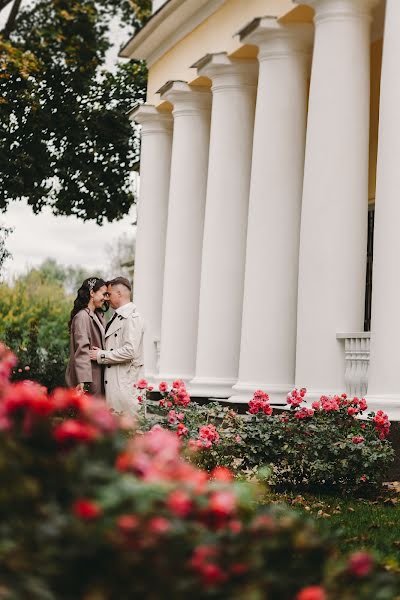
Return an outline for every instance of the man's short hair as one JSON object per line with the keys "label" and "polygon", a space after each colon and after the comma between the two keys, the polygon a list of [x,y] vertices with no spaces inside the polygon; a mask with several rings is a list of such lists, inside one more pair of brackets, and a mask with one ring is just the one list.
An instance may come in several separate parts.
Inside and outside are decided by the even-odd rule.
{"label": "man's short hair", "polygon": [[120,276],[119,276],[107,282],[107,285],[113,286],[122,285],[127,288],[131,293],[132,288],[131,284],[127,278]]}

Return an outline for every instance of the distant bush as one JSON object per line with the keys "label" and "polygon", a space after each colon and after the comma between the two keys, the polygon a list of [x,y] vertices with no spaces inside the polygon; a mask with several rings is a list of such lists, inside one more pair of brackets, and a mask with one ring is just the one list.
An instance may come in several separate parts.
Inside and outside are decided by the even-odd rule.
{"label": "distant bush", "polygon": [[69,337],[67,325],[72,304],[72,300],[65,292],[61,282],[49,279],[38,269],[34,269],[27,274],[17,279],[14,285],[0,284],[0,339],[13,350],[19,360],[14,370],[13,380],[30,379],[35,380],[50,389],[64,385],[64,377],[69,348]]}

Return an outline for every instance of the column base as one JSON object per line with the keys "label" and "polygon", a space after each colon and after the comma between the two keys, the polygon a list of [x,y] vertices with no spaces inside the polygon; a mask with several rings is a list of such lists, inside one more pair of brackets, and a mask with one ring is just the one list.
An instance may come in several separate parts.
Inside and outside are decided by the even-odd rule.
{"label": "column base", "polygon": [[236,403],[246,403],[251,400],[256,390],[261,390],[268,394],[270,399],[270,403],[278,406],[286,405],[287,396],[290,391],[295,387],[294,384],[278,384],[256,383],[248,383],[244,382],[242,383],[238,383],[233,386],[234,395],[229,398],[229,402]]}
{"label": "column base", "polygon": [[233,387],[236,382],[234,379],[210,378],[196,377],[190,381],[188,390],[191,397],[201,397],[221,399],[228,399],[232,394]]}
{"label": "column base", "polygon": [[155,374],[154,380],[156,385],[158,386],[160,382],[164,381],[170,384],[174,381],[180,379],[178,380],[183,380],[186,386],[187,387],[193,376],[192,374],[188,375],[189,374],[178,374],[164,373],[160,373],[156,375]]}
{"label": "column base", "polygon": [[367,394],[365,398],[368,406],[366,413],[372,412],[376,412],[379,410],[383,410],[388,416],[390,421],[400,421],[400,395],[391,394],[371,395]]}

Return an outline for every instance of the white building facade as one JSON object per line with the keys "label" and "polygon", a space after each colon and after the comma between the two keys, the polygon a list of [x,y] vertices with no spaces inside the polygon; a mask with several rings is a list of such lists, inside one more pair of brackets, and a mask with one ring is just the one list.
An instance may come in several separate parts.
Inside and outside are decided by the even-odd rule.
{"label": "white building facade", "polygon": [[153,382],[183,378],[193,396],[229,399],[233,402],[247,402],[257,388],[265,390],[275,404],[285,404],[287,394],[293,387],[307,387],[309,399],[345,391],[354,395],[367,395],[370,410],[384,409],[393,420],[400,420],[400,279],[396,268],[400,258],[400,40],[400,1],[394,0],[161,0],[153,3],[153,17],[123,50],[123,56],[147,60],[149,71],[148,103],[135,108],[130,117],[142,125],[141,176],[134,292],[136,302],[147,323],[145,346],[146,376]]}

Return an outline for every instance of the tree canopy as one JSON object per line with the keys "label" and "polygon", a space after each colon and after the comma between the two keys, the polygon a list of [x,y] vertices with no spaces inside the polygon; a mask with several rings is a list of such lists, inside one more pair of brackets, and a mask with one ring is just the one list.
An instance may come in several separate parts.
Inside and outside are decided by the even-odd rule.
{"label": "tree canopy", "polygon": [[[18,0],[12,0],[19,10],[0,35],[0,210],[5,210],[10,201],[25,198],[36,213],[48,205],[55,214],[75,215],[83,219],[95,219],[99,224],[120,218],[128,212],[134,200],[131,177],[133,164],[138,160],[139,140],[125,112],[136,102],[144,101],[147,75],[145,63],[134,61],[120,63],[113,71],[105,70],[106,54],[112,44],[110,37],[110,24],[124,26],[128,35],[143,24],[150,13],[151,0],[41,0],[21,8]],[[0,0],[0,9],[8,0]]]}

